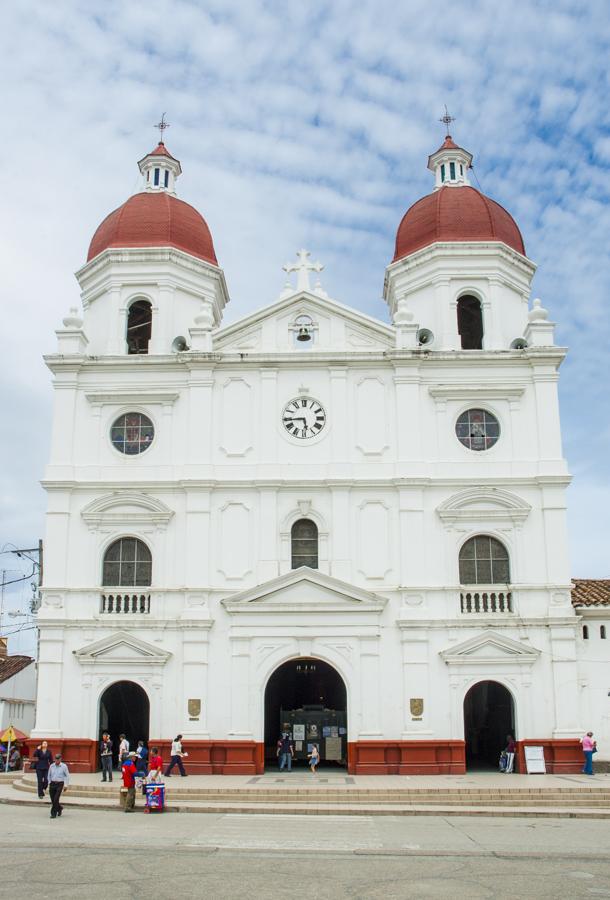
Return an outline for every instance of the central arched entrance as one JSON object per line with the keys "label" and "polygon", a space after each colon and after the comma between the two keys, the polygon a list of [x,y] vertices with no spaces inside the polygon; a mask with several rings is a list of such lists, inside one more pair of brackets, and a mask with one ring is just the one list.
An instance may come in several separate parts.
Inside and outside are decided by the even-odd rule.
{"label": "central arched entrance", "polygon": [[294,766],[301,769],[306,766],[307,754],[311,749],[311,743],[317,743],[320,753],[322,766],[345,766],[347,762],[347,691],[343,679],[332,666],[319,659],[304,657],[291,660],[280,666],[270,677],[266,687],[264,717],[265,762],[268,768],[277,765],[276,751],[278,738],[283,730],[288,730],[293,740],[295,749]]}
{"label": "central arched entrance", "polygon": [[99,739],[104,731],[108,732],[113,742],[113,763],[117,765],[118,757],[119,735],[125,734],[130,744],[130,749],[136,749],[138,741],[142,740],[147,744],[149,737],[149,718],[150,706],[148,697],[144,689],[134,682],[130,681],[119,681],[109,686],[103,693],[100,699],[99,714]]}
{"label": "central arched entrance", "polygon": [[496,681],[482,681],[471,687],[464,698],[464,725],[466,749],[466,761],[467,769],[498,769],[500,753],[506,746],[506,737],[510,734],[516,738],[515,727],[514,705],[512,695],[506,687]]}

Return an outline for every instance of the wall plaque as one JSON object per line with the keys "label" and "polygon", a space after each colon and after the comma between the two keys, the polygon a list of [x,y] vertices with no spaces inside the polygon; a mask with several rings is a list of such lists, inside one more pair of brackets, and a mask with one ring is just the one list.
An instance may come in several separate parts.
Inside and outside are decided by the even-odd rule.
{"label": "wall plaque", "polygon": [[424,706],[424,702],[423,698],[410,698],[410,711],[413,718],[421,718],[423,714]]}
{"label": "wall plaque", "polygon": [[191,719],[198,719],[200,715],[201,711],[201,699],[197,698],[188,699],[188,714]]}

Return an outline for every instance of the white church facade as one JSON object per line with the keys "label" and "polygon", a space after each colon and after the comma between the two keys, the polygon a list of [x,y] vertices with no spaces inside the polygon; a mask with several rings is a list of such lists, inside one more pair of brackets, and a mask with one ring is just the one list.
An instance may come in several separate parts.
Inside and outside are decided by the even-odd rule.
{"label": "white church facade", "polygon": [[181,166],[162,143],[139,162],[143,188],[99,225],[78,275],[83,315],[73,309],[58,332],[58,351],[45,360],[54,377],[55,401],[50,460],[43,479],[48,499],[35,735],[61,748],[75,772],[97,768],[97,743],[103,728],[167,748],[174,734],[182,733],[192,773],[260,773],[275,760],[275,741],[287,721],[300,759],[317,740],[324,759],[353,773],[458,773],[496,760],[508,732],[516,735],[521,763],[526,744],[544,745],[549,771],[579,771],[578,736],[608,720],[606,693],[582,700],[597,671],[583,650],[582,621],[572,603],[566,521],[567,466],[562,454],[557,382],[565,348],[556,347],[547,311],[529,296],[535,266],[527,257],[519,229],[507,211],[469,185],[470,155],[448,138],[429,160],[435,190],[409,208],[398,229],[394,258],[385,271],[384,293],[391,325],[364,315],[328,297],[308,253],[300,250],[279,300],[226,327],[221,323],[229,293],[205,219],[174,195]]}

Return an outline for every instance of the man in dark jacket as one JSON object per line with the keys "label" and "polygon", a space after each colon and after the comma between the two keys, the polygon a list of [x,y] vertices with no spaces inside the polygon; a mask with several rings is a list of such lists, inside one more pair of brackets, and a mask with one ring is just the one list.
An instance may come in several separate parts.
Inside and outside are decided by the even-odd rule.
{"label": "man in dark jacket", "polygon": [[102,773],[102,782],[106,782],[108,774],[108,781],[112,782],[112,749],[113,745],[108,733],[109,732],[104,732],[99,746],[100,752],[100,758]]}
{"label": "man in dark jacket", "polygon": [[48,776],[49,768],[53,760],[52,754],[48,749],[48,744],[46,740],[37,747],[33,754],[34,766],[36,772],[38,785],[38,797],[42,799],[48,786]]}

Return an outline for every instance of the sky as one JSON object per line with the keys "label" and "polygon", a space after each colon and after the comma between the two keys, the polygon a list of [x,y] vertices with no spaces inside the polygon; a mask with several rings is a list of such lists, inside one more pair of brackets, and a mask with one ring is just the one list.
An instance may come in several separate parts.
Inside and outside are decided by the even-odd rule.
{"label": "sky", "polygon": [[[56,349],[54,330],[80,296],[73,274],[84,263],[89,240],[100,221],[139,187],[137,161],[156,144],[154,125],[165,110],[170,125],[165,142],[184,167],[177,194],[200,210],[209,224],[231,294],[225,324],[276,299],[285,279],[280,267],[303,245],[324,264],[323,285],[334,299],[387,321],[387,310],[381,298],[384,270],[392,256],[396,228],[408,206],[433,188],[425,160],[444,138],[439,118],[448,104],[454,139],[474,154],[475,185],[511,210],[523,233],[528,256],[539,265],[532,289],[557,323],[556,342],[570,348],[559,382],[565,450],[574,482],[569,491],[572,568],[575,577],[609,577],[610,491],[609,315],[610,157],[610,18],[605,0],[535,2],[348,0],[298,2],[151,0],[145,2],[18,2],[3,9],[0,55],[2,102],[0,293],[4,346],[0,361],[4,425],[0,451],[0,550],[34,546],[43,534],[44,494],[39,485],[48,453],[51,409],[50,375],[41,356]],[[28,620],[11,619],[11,650],[26,653],[33,639]],[[24,609],[31,592],[29,577],[5,591],[5,609]],[[29,575],[29,563],[3,552],[0,568]]]}

